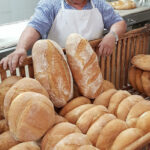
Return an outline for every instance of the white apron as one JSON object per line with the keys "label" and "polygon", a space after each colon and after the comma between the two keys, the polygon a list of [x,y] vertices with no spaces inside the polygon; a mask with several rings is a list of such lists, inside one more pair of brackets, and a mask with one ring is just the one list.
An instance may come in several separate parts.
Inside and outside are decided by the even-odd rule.
{"label": "white apron", "polygon": [[61,8],[56,17],[52,25],[52,26],[48,35],[48,39],[54,40],[56,42],[63,48],[65,47],[66,38],[72,33],[77,33],[84,37],[84,38],[88,40],[92,40],[100,38],[102,36],[104,27],[102,16],[98,9],[96,8],[95,7],[92,1],[91,2],[93,8],[92,9],[84,10],[79,10],[65,9],[64,6],[64,0],[61,0]]}

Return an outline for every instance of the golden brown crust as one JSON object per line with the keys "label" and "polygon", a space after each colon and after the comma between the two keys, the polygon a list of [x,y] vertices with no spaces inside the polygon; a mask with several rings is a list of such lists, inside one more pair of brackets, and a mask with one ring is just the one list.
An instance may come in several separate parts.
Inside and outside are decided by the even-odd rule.
{"label": "golden brown crust", "polygon": [[0,121],[0,134],[4,132],[9,130],[8,124],[7,123],[5,119],[1,120]]}
{"label": "golden brown crust", "polygon": [[103,80],[101,71],[99,65],[98,59],[96,54],[93,50],[88,42],[78,34],[74,33],[75,34],[71,34],[67,39],[66,46],[66,50],[68,61],[70,67],[74,78],[79,88],[81,93],[86,97],[93,99],[97,97],[102,91],[102,86]]}
{"label": "golden brown crust", "polygon": [[99,149],[91,145],[84,145],[82,146],[77,149],[78,150],[99,150]]}
{"label": "golden brown crust", "polygon": [[48,91],[50,98],[56,107],[61,107],[65,105],[67,101],[69,101],[73,96],[73,81],[69,66],[68,65],[65,57],[61,47],[55,42],[50,40],[38,40],[34,45],[32,51],[33,63],[34,69],[34,73],[35,77],[43,86]]}
{"label": "golden brown crust", "polygon": [[139,55],[134,56],[131,61],[131,63],[137,67],[138,68],[146,71],[150,71],[150,55],[139,54]]}
{"label": "golden brown crust", "polygon": [[107,80],[104,80],[103,83],[103,91],[106,91],[110,89],[115,89],[115,87],[113,83]]}
{"label": "golden brown crust", "polygon": [[67,119],[61,116],[56,113],[55,114],[55,124],[54,125],[58,124],[62,122],[68,122]]}
{"label": "golden brown crust", "polygon": [[45,96],[41,94],[33,92],[24,92],[16,97],[11,104],[9,111],[8,118],[8,122],[10,130],[11,134],[12,132],[13,137],[19,141],[25,142],[28,141],[34,141],[39,139],[44,135],[46,131],[52,127],[55,122],[55,114],[53,105],[51,101]]}

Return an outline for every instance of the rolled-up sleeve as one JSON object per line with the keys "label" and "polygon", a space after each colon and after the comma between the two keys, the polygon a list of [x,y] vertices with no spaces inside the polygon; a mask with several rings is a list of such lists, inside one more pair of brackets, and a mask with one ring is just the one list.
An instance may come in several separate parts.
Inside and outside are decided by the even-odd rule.
{"label": "rolled-up sleeve", "polygon": [[35,9],[34,15],[31,17],[29,22],[28,25],[29,26],[33,27],[33,28],[39,32],[41,36],[41,38],[47,38],[47,35],[51,27],[55,17],[54,14],[53,7],[49,0],[41,0],[38,4],[36,8]]}

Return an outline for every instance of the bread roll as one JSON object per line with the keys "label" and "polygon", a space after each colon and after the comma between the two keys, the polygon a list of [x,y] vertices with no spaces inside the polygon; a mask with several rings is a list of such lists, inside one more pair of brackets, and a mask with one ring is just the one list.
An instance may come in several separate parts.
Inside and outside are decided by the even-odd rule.
{"label": "bread roll", "polygon": [[17,76],[12,76],[10,77],[6,78],[8,79],[2,80],[4,81],[0,84],[0,118],[3,118],[1,116],[4,116],[3,110],[4,100],[5,96],[7,92],[13,84],[14,84],[22,78]]}
{"label": "bread roll", "polygon": [[8,130],[9,130],[9,128],[5,119],[1,120],[0,121],[0,134]]}
{"label": "bread roll", "polygon": [[[126,130],[125,130],[119,134],[113,143],[112,148],[111,146],[111,150],[122,150],[124,149],[134,142],[140,138],[144,135],[143,131],[137,128],[130,128]],[[131,148],[130,150],[132,150]]]}
{"label": "bread roll", "polygon": [[67,38],[66,45],[66,52],[68,60],[69,65],[71,69],[73,76],[79,88],[82,95],[89,98],[93,99],[97,97],[102,91],[102,86],[103,80],[101,71],[99,65],[98,59],[96,54],[91,47],[87,40],[86,40],[78,34],[74,33]]}
{"label": "bread roll", "polygon": [[41,144],[42,150],[53,150],[56,144],[66,136],[72,133],[78,133],[82,132],[78,129],[78,127],[70,123],[64,122],[65,123],[61,123],[56,125],[46,133],[46,134],[42,140]]}
{"label": "bread roll", "polygon": [[55,125],[60,123],[63,122],[67,122],[67,118],[66,120],[65,118],[61,116],[56,113],[55,114]]}
{"label": "bread roll", "polygon": [[1,134],[0,135],[0,150],[7,150],[12,147],[20,143],[14,139],[9,131],[7,131]]}
{"label": "bread roll", "polygon": [[98,106],[94,106],[94,107],[89,109],[82,114],[77,121],[76,124],[82,132],[83,133],[85,134],[93,123],[95,121],[101,116],[106,113],[108,113],[108,111],[105,107],[101,105],[96,105]]}
{"label": "bread roll", "polygon": [[34,141],[40,139],[45,133],[48,129],[52,127],[55,122],[55,114],[53,105],[51,101],[45,96],[41,94],[33,92],[24,92],[16,97],[11,104],[9,111],[8,118],[8,122],[10,130],[10,131],[15,139],[22,142],[30,141]]}
{"label": "bread roll", "polygon": [[110,89],[115,89],[115,87],[113,83],[107,80],[104,80],[103,83],[103,91],[106,91]]}
{"label": "bread roll", "polygon": [[[96,144],[96,147],[102,150],[105,150],[110,149],[111,146],[118,135],[123,131],[127,129],[127,124],[123,121],[118,119],[114,119],[110,121],[103,127],[103,129],[101,131]],[[118,150],[120,149],[115,149]],[[122,150],[121,148],[120,150]]]}
{"label": "bread roll", "polygon": [[95,147],[91,145],[84,145],[80,147],[76,150],[100,150]]}
{"label": "bread roll", "polygon": [[143,72],[142,76],[141,76],[143,88],[146,95],[149,96],[150,96],[150,72]]}
{"label": "bread roll", "polygon": [[119,104],[116,115],[117,115],[117,118],[122,120],[126,120],[128,114],[131,108],[137,103],[145,99],[141,96],[137,95],[132,95],[130,96],[126,97],[128,98],[123,99],[121,103]]}
{"label": "bread roll", "polygon": [[90,140],[95,147],[99,134],[101,133],[101,131],[106,124],[110,121],[114,119],[116,119],[116,117],[112,114],[105,114],[100,117],[92,124],[87,133],[87,135]]}
{"label": "bread roll", "polygon": [[8,150],[40,150],[40,147],[34,142],[23,142],[25,143],[21,143],[15,146],[14,146]]}
{"label": "bread roll", "polygon": [[128,91],[120,90],[118,90],[110,99],[110,100],[109,104],[108,109],[110,112],[111,113],[116,114],[117,109],[122,100],[127,97],[131,95]]}
{"label": "bread roll", "polygon": [[34,70],[34,74],[35,78],[39,81],[48,92],[51,100],[56,107],[61,107],[65,105],[67,101],[71,99],[73,96],[73,82],[72,75],[71,73],[65,57],[62,49],[56,42],[49,40],[38,40],[34,45],[32,51],[33,64]]}
{"label": "bread roll", "polygon": [[34,92],[40,93],[48,97],[49,97],[47,92],[41,85],[37,80],[30,78],[24,78],[20,80],[10,88],[5,97],[4,102],[4,111],[5,119],[8,120],[8,114],[9,108],[14,98],[20,94],[21,93],[29,91]]}
{"label": "bread roll", "polygon": [[143,131],[147,133],[150,132],[150,111],[148,111],[144,113],[137,119],[136,127],[143,130]]}
{"label": "bread roll", "polygon": [[136,83],[136,76],[135,78],[136,74],[136,68],[133,66],[131,66],[129,70],[128,75],[129,82],[135,90],[136,88],[137,90]]}
{"label": "bread roll", "polygon": [[136,104],[131,108],[129,112],[126,120],[128,125],[131,127],[135,127],[136,126],[137,118],[145,112],[148,111],[150,111],[150,102],[145,100],[141,101]]}
{"label": "bread roll", "polygon": [[139,54],[135,56],[134,56],[131,61],[132,64],[136,66],[136,67],[145,71],[150,71],[150,55]]}
{"label": "bread roll", "polygon": [[90,145],[91,143],[88,138],[87,135],[85,135],[81,133],[74,133],[70,134],[65,137],[56,144],[53,150],[77,150],[80,146],[85,145]]}
{"label": "bread roll", "polygon": [[101,94],[94,100],[94,104],[99,105],[105,105],[103,106],[108,107],[110,100],[111,97],[113,97],[111,96],[117,92],[117,90],[115,89],[112,89],[105,91]]}
{"label": "bread roll", "polygon": [[66,114],[70,111],[79,106],[85,104],[90,104],[91,102],[88,98],[81,96],[83,97],[78,97],[72,100],[67,104],[64,106],[60,112],[60,115],[64,116]]}
{"label": "bread roll", "polygon": [[82,105],[74,109],[66,114],[65,117],[69,122],[76,124],[76,122],[81,115],[87,110],[95,106],[96,105],[90,104],[85,104],[83,105]]}

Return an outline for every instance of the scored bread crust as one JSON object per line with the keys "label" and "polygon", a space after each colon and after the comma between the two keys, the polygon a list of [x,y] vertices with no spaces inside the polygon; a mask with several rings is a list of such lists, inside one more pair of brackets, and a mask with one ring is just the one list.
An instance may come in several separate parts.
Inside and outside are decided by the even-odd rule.
{"label": "scored bread crust", "polygon": [[39,81],[48,92],[51,100],[56,107],[61,107],[65,105],[73,96],[73,80],[71,72],[68,64],[62,49],[57,43],[51,40],[38,40],[34,45],[32,51],[33,64],[34,70],[34,74],[35,78]]}
{"label": "scored bread crust", "polygon": [[68,36],[66,43],[66,52],[68,60],[68,62],[74,78],[83,96],[93,99],[97,97],[102,91],[103,88],[102,87],[103,79],[99,64],[99,62],[96,54],[90,45],[87,40],[86,40],[78,34],[74,33]]}

